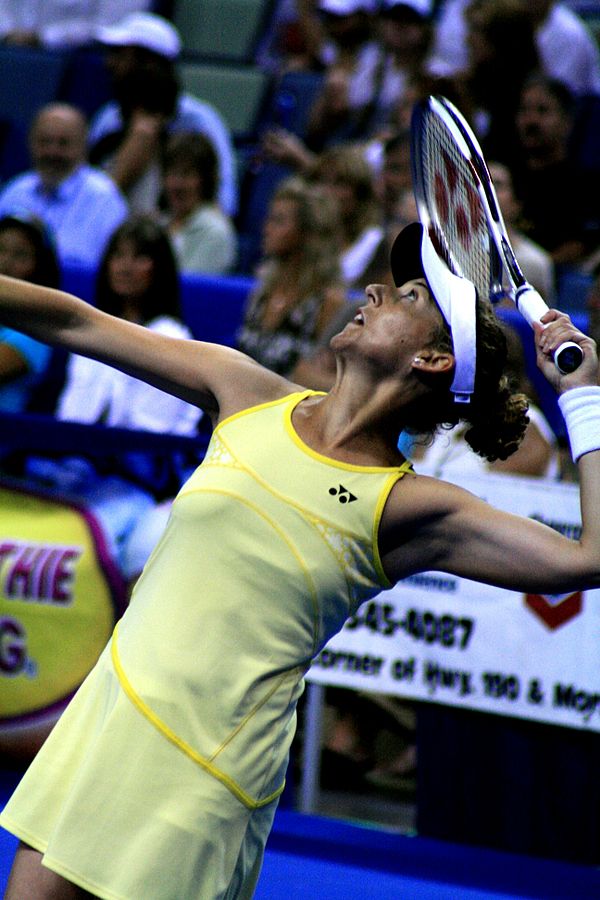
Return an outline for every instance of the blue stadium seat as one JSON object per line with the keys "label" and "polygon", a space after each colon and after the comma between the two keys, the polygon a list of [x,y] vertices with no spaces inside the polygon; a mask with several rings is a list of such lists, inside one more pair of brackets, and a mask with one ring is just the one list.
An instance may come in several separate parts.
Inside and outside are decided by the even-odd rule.
{"label": "blue stadium seat", "polygon": [[29,166],[28,133],[32,119],[42,106],[59,98],[59,94],[70,56],[69,50],[52,50],[7,46],[0,46],[0,180],[6,180]]}
{"label": "blue stadium seat", "polygon": [[274,90],[269,104],[266,110],[263,126],[276,125],[284,128],[301,137],[305,136],[310,111],[323,84],[323,74],[318,72],[302,71],[292,71],[286,73],[282,76]]}
{"label": "blue stadium seat", "polygon": [[196,339],[235,346],[237,333],[242,321],[248,295],[253,285],[251,278],[229,276],[225,277],[197,275],[183,275],[182,280],[182,290],[181,301],[183,318]]}
{"label": "blue stadium seat", "polygon": [[109,73],[104,60],[104,50],[94,47],[86,47],[73,50],[68,62],[64,78],[60,88],[59,99],[78,107],[90,119],[101,106],[112,98],[112,87]]}

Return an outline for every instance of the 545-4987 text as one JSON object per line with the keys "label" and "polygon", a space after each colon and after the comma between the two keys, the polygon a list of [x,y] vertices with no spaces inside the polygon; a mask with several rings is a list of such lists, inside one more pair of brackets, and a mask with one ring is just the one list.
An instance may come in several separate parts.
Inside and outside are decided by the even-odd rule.
{"label": "545-4987 text", "polygon": [[373,632],[386,637],[393,637],[397,631],[402,631],[411,638],[430,644],[437,643],[445,647],[467,648],[474,631],[474,620],[467,617],[459,617],[449,614],[438,614],[413,608],[408,609],[402,617],[396,618],[396,611],[394,605],[377,601],[370,601],[362,606],[357,614],[346,621],[345,628],[352,630],[362,627],[366,627]]}

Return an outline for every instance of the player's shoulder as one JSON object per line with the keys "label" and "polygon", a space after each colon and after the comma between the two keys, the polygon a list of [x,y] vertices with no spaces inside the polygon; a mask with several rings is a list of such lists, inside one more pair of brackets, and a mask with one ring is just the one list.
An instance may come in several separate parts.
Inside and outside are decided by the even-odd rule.
{"label": "player's shoulder", "polygon": [[215,386],[215,392],[218,402],[220,420],[252,407],[278,400],[293,393],[304,390],[303,388],[284,377],[266,368],[241,352],[228,347],[226,352],[221,354],[222,375]]}
{"label": "player's shoulder", "polygon": [[419,474],[411,471],[405,474],[392,488],[385,507],[382,522],[382,527],[393,530],[406,527],[411,527],[424,522],[434,522],[458,512],[477,500],[470,492],[456,485],[431,476]]}

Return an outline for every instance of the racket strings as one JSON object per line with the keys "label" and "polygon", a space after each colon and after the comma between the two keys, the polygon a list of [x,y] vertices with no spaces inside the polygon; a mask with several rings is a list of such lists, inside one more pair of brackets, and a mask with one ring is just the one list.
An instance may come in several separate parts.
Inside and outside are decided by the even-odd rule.
{"label": "racket strings", "polygon": [[478,183],[469,162],[456,146],[453,138],[442,121],[436,115],[426,115],[422,123],[422,169],[424,176],[424,186],[433,227],[432,239],[442,257],[454,272],[473,281],[480,297],[488,297],[494,273],[491,268],[490,241],[485,212],[477,190]]}

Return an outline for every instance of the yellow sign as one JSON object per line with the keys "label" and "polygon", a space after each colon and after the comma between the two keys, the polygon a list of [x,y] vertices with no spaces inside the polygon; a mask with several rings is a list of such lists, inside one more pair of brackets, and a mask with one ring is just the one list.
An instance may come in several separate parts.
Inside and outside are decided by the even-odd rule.
{"label": "yellow sign", "polygon": [[51,498],[0,487],[0,731],[60,706],[76,689],[94,664],[110,635],[117,617],[117,610],[124,600],[124,588],[111,562],[104,554],[104,542],[92,515]]}

